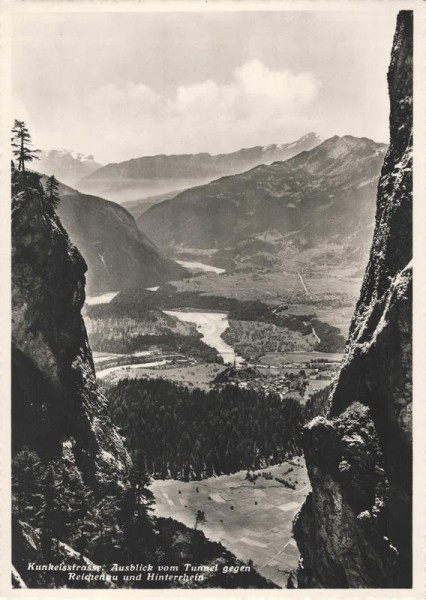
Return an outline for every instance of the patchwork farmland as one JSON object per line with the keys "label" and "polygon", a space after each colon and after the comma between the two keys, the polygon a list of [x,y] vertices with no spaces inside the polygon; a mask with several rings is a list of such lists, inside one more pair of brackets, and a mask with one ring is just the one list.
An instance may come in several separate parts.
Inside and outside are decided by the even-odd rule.
{"label": "patchwork farmland", "polygon": [[[206,521],[197,525],[208,538],[221,542],[240,559],[252,560],[255,568],[263,575],[282,587],[286,586],[288,576],[291,570],[296,568],[299,556],[297,547],[292,537],[292,520],[310,490],[305,465],[301,457],[291,461],[256,471],[259,476],[254,482],[246,479],[246,471],[241,471],[236,474],[210,478],[202,481],[183,482],[174,480],[154,480],[150,486],[155,496],[155,515],[162,517],[172,517],[190,527],[194,527],[197,510],[204,511]],[[274,478],[284,479],[296,489],[290,489]]]}

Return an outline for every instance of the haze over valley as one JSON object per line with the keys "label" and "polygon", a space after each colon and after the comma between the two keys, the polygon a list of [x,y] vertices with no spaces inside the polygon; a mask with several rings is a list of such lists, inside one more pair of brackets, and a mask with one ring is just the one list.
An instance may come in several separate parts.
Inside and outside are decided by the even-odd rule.
{"label": "haze over valley", "polygon": [[232,153],[213,155],[205,152],[185,155],[161,155],[136,158],[120,163],[112,163],[98,169],[81,179],[78,184],[80,190],[101,195],[109,199],[121,202],[140,199],[141,206],[145,198],[162,195],[208,182],[222,176],[241,172],[260,164],[269,164],[278,160],[285,160],[305,150],[309,150],[321,141],[318,135],[311,132],[292,142],[281,144],[273,144],[241,149]]}

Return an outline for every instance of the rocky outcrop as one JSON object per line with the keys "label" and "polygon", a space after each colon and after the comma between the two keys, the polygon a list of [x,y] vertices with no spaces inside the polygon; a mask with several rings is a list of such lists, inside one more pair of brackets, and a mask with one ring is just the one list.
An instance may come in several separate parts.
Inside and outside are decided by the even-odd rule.
{"label": "rocky outcrop", "polygon": [[[34,568],[45,563],[45,558],[42,551],[42,543],[40,530],[12,516],[12,536],[13,540],[12,553],[12,588],[18,588],[69,587],[66,568],[72,569],[74,564],[87,567],[89,571],[97,570],[101,573],[105,573],[104,569],[94,563],[85,556],[59,540],[55,540],[56,555],[55,560],[56,564],[62,564],[65,570],[48,572]],[[116,588],[113,583],[100,581],[87,587],[108,588]],[[27,568],[32,564],[33,568]]]}
{"label": "rocky outcrop", "polygon": [[72,453],[76,464],[88,484],[99,481],[105,476],[118,482],[125,480],[129,460],[122,438],[112,424],[104,396],[98,391],[92,357],[81,312],[85,297],[85,278],[86,264],[77,249],[71,243],[59,219],[44,199],[38,178],[34,177],[14,193],[12,223],[12,388],[12,441],[14,454],[25,445],[32,449],[45,461],[63,456],[64,451]]}
{"label": "rocky outcrop", "polygon": [[317,417],[305,428],[304,447],[312,490],[294,522],[294,532],[301,554],[298,576],[298,587],[411,587],[412,549],[411,513],[412,509],[412,425],[411,421],[412,397],[412,65],[413,28],[411,11],[401,11],[398,18],[388,77],[391,110],[390,119],[391,143],[385,159],[378,188],[376,222],[371,253],[360,296],[352,322],[343,365],[332,398],[328,418]]}

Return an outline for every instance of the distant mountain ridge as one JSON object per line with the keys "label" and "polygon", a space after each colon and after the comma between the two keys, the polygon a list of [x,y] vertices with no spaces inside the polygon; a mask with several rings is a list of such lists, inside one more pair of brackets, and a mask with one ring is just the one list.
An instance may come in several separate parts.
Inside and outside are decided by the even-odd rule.
{"label": "distant mountain ridge", "polygon": [[37,163],[37,170],[49,176],[53,174],[61,181],[68,185],[73,185],[83,177],[88,175],[103,166],[95,161],[94,157],[90,155],[68,150],[63,148],[61,149],[43,150],[39,156],[40,160]]}
{"label": "distant mountain ridge", "polygon": [[[376,187],[387,146],[368,139],[349,136],[334,136],[309,151],[305,151],[284,162],[275,162],[270,165],[261,165],[241,174],[221,178],[208,184],[187,190],[152,207],[138,219],[138,224],[160,247],[213,248],[221,250],[251,237],[273,232],[275,236],[283,236],[301,249],[324,240],[340,240],[371,225],[374,221]],[[371,229],[367,232],[369,241],[372,233]]]}
{"label": "distant mountain ridge", "polygon": [[157,195],[206,183],[221,176],[234,174],[244,171],[260,164],[269,164],[278,160],[285,160],[305,150],[310,150],[322,141],[317,134],[310,132],[294,142],[283,144],[274,144],[243,149],[230,153],[214,155],[207,153],[145,156],[118,163],[110,163],[78,181],[78,188],[84,192],[100,194],[110,199],[122,202]]}

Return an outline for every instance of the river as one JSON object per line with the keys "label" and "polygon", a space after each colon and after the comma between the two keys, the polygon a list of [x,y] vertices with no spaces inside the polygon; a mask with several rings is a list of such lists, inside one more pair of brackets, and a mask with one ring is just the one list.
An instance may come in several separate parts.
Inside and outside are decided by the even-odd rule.
{"label": "river", "polygon": [[101,379],[111,373],[125,369],[129,370],[130,369],[139,369],[157,367],[164,366],[167,364],[167,360],[163,359],[162,360],[145,363],[129,364],[119,365],[102,369],[96,372],[96,378]]}
{"label": "river", "polygon": [[216,349],[223,359],[225,363],[233,363],[235,359],[236,364],[241,364],[244,360],[235,354],[235,350],[222,339],[221,335],[229,326],[228,315],[225,313],[215,312],[173,311],[162,311],[168,315],[174,317],[184,322],[194,323],[202,337],[203,341],[208,345]]}
{"label": "river", "polygon": [[221,274],[225,272],[225,269],[216,267],[200,262],[188,261],[184,261],[176,260],[177,263],[186,268],[190,270],[202,271],[207,272],[213,272],[217,274]]}
{"label": "river", "polygon": [[113,298],[119,294],[119,292],[117,291],[113,291],[111,292],[107,292],[103,294],[95,296],[86,296],[86,300],[85,301],[87,305],[91,305],[106,304],[111,302]]}

